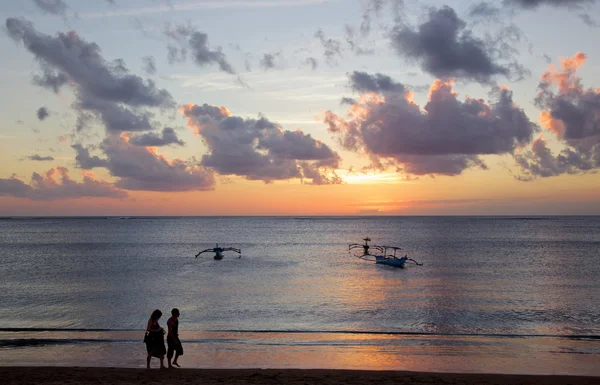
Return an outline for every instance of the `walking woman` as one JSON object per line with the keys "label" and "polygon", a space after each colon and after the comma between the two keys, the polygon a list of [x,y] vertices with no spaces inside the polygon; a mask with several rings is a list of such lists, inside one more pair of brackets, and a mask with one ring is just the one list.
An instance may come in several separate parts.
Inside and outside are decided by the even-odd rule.
{"label": "walking woman", "polygon": [[153,311],[147,324],[146,335],[143,341],[146,343],[147,355],[147,368],[150,369],[151,357],[156,357],[160,359],[160,368],[164,370],[164,357],[166,353],[164,342],[164,336],[165,332],[163,328],[159,325],[158,321],[163,313],[157,309]]}

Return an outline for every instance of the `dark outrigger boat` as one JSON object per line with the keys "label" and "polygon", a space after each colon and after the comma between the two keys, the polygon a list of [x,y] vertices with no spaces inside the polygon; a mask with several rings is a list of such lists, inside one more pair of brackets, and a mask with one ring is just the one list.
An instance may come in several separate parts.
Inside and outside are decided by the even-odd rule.
{"label": "dark outrigger boat", "polygon": [[203,253],[207,252],[211,252],[215,253],[214,258],[216,260],[222,260],[224,256],[222,252],[228,251],[232,251],[237,253],[240,254],[239,258],[241,258],[241,254],[241,249],[231,247],[223,248],[221,248],[217,243],[215,248],[209,248],[199,252],[195,257],[197,258],[197,257]]}

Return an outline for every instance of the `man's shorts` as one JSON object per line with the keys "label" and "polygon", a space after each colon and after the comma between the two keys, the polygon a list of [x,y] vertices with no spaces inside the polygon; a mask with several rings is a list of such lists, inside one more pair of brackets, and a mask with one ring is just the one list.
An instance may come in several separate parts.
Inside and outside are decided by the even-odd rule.
{"label": "man's shorts", "polygon": [[167,336],[167,343],[168,347],[167,352],[167,357],[168,359],[172,358],[175,352],[180,356],[183,355],[183,350],[181,342],[177,343],[176,343],[171,336]]}

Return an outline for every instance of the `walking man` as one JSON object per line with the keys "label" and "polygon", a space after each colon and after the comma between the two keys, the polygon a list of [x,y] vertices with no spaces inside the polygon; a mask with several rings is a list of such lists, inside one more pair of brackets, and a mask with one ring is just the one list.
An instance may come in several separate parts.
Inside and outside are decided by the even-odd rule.
{"label": "walking man", "polygon": [[[178,320],[180,313],[177,308],[173,308],[171,312],[172,316],[167,322],[168,330],[167,341],[168,349],[167,351],[168,367],[173,369],[173,365],[178,367],[180,366],[177,361],[179,356],[183,355],[183,350],[181,342],[179,338],[178,331]],[[171,360],[175,352],[174,360],[171,363]]]}

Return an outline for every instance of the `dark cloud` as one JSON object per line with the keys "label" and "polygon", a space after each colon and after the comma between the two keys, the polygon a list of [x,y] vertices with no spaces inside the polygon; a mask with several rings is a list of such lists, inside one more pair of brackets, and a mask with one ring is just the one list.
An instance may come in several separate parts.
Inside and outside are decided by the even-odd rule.
{"label": "dark cloud", "polygon": [[164,34],[173,42],[178,45],[176,46],[171,44],[167,47],[168,51],[168,58],[171,63],[178,61],[186,61],[189,52],[193,60],[198,66],[203,67],[209,65],[217,64],[222,71],[235,75],[235,71],[227,60],[225,55],[220,47],[213,48],[212,50],[208,42],[208,35],[189,25],[182,25],[172,27],[168,24]]}
{"label": "dark cloud", "polygon": [[27,156],[27,159],[34,161],[52,161],[55,159],[51,156],[42,156],[35,154],[33,155]]}
{"label": "dark cloud", "polygon": [[6,22],[6,26],[11,36],[17,41],[22,41],[27,49],[35,55],[37,59],[52,67],[70,79],[80,87],[79,91],[87,96],[107,101],[127,104],[133,106],[167,106],[173,103],[171,95],[165,90],[159,90],[151,80],[144,81],[141,77],[126,73],[127,69],[123,67],[122,61],[118,61],[116,65],[112,65],[103,59],[99,46],[94,43],[89,43],[82,39],[73,31],[66,33],[59,33],[57,38],[37,32],[31,23],[20,19],[9,18]]}
{"label": "dark cloud", "polygon": [[367,73],[358,71],[355,71],[349,75],[351,88],[355,91],[360,93],[373,92],[379,93],[388,92],[398,92],[404,94],[407,90],[407,86],[395,81],[389,76],[378,73],[374,75],[371,75]]}
{"label": "dark cloud", "polygon": [[496,75],[510,76],[510,68],[497,63],[492,53],[494,47],[473,36],[466,23],[458,17],[454,9],[448,6],[444,6],[440,8],[430,8],[427,20],[414,29],[403,25],[396,26],[391,33],[392,45],[399,54],[418,61],[426,72],[441,78],[463,78],[472,79],[482,82],[489,82],[491,78]]}
{"label": "dark cloud", "polygon": [[[97,98],[89,98],[82,97],[78,104],[78,108],[94,112],[103,123],[106,129],[111,132],[130,131],[142,131],[153,130],[154,126],[151,121],[153,115],[151,112],[143,110],[138,111],[134,111],[119,104],[105,101]],[[76,127],[80,130],[85,127],[87,122],[91,117],[90,115],[80,114],[80,119]]]}
{"label": "dark cloud", "polygon": [[154,57],[150,56],[142,57],[142,61],[144,65],[144,70],[147,74],[152,75],[156,74],[157,70],[155,61]]}
{"label": "dark cloud", "polygon": [[318,38],[322,46],[324,53],[325,60],[328,64],[332,65],[337,63],[336,58],[338,57],[342,57],[341,47],[341,43],[337,40],[332,38],[327,38],[324,33],[320,28],[315,34],[315,37]]}
{"label": "dark cloud", "polygon": [[276,67],[276,58],[280,56],[282,54],[278,53],[273,54],[269,53],[265,53],[261,59],[259,63],[260,67],[264,70],[268,70],[273,69]]}
{"label": "dark cloud", "polygon": [[60,33],[55,37],[36,31],[32,23],[21,19],[9,18],[6,22],[6,27],[10,36],[15,40],[21,42],[41,62],[43,74],[34,78],[35,83],[58,92],[63,86],[72,85],[77,98],[73,107],[79,111],[78,127],[82,127],[95,115],[105,124],[107,131],[148,130],[153,128],[149,120],[152,114],[144,108],[172,108],[175,104],[169,92],[163,89],[158,89],[151,80],[145,80],[136,75],[130,74],[123,61],[119,60],[109,63],[103,57],[99,46],[94,43],[89,43],[78,36],[76,32]]}
{"label": "dark cloud", "polygon": [[0,196],[9,196],[34,200],[48,200],[69,199],[90,197],[127,198],[127,193],[102,180],[97,179],[88,173],[83,173],[83,182],[79,183],[70,179],[67,168],[61,167],[57,167],[48,171],[43,174],[33,173],[30,184],[27,184],[16,178],[0,179]]}
{"label": "dark cloud", "polygon": [[589,14],[579,14],[580,19],[586,24],[591,27],[598,27],[598,25],[597,21],[592,18]]}
{"label": "dark cloud", "polygon": [[586,151],[576,148],[564,148],[556,157],[547,146],[546,141],[540,138],[534,141],[530,150],[514,156],[517,163],[521,168],[521,174],[516,176],[515,178],[522,181],[531,181],[541,177],[548,177],[557,176],[563,174],[577,174],[583,172],[587,172],[600,167],[600,142],[599,138],[589,144],[589,149]]}
{"label": "dark cloud", "polygon": [[38,7],[45,13],[56,15],[64,15],[68,8],[67,4],[60,0],[33,0],[34,4]]}
{"label": "dark cloud", "polygon": [[552,66],[543,74],[539,87],[540,91],[536,101],[537,106],[542,109],[540,120],[543,126],[555,134],[565,147],[555,157],[548,148],[545,141],[540,138],[534,142],[531,150],[515,156],[516,161],[521,168],[522,174],[516,178],[523,180],[531,180],[537,177],[546,177],[569,173],[587,172],[600,167],[600,89],[592,88],[585,89],[577,75],[577,70],[587,59],[586,55],[580,52],[570,58],[562,59],[560,70]]}
{"label": "dark cloud", "polygon": [[55,93],[59,92],[61,88],[69,82],[69,79],[67,75],[63,73],[58,73],[54,71],[46,65],[42,64],[43,70],[43,75],[34,75],[33,79],[33,83],[39,86],[46,88],[52,89]]}
{"label": "dark cloud", "polygon": [[41,120],[41,121],[45,119],[49,116],[49,113],[46,107],[40,107],[37,111],[36,113],[39,120]]}
{"label": "dark cloud", "polygon": [[76,152],[75,160],[78,167],[86,170],[90,170],[94,168],[104,168],[108,167],[108,161],[97,156],[91,156],[88,148],[83,147],[81,144],[75,144],[71,146]]}
{"label": "dark cloud", "polygon": [[146,146],[148,147],[165,146],[173,144],[181,146],[186,145],[177,135],[174,129],[169,127],[167,127],[162,130],[162,134],[150,133],[133,136],[130,139],[130,143],[137,146]]}
{"label": "dark cloud", "polygon": [[338,136],[343,147],[369,156],[375,166],[383,168],[391,163],[401,167],[405,173],[419,175],[432,174],[457,175],[467,168],[474,167],[486,168],[484,163],[479,159],[480,155],[512,153],[517,147],[529,143],[536,128],[521,109],[514,105],[511,92],[505,89],[497,89],[492,96],[494,100],[488,104],[483,100],[466,97],[464,102],[460,101],[452,88],[452,83],[436,80],[431,87],[429,101],[422,110],[412,99],[412,94],[407,87],[382,74],[371,75],[354,71],[350,76],[351,87],[361,93],[361,99],[352,105],[349,112],[350,119],[346,120],[328,111],[325,118],[331,132]]}
{"label": "dark cloud", "polygon": [[118,178],[114,186],[127,190],[164,191],[195,191],[212,190],[216,184],[213,173],[191,162],[185,161],[180,159],[170,160],[146,147],[133,145],[128,139],[126,135],[109,135],[100,146],[106,158],[91,157],[88,149],[78,145],[72,146],[77,153],[76,159],[79,167],[85,168],[102,167],[107,168],[111,175]]}
{"label": "dark cloud", "polygon": [[213,169],[222,175],[236,175],[245,177],[250,180],[261,180],[266,182],[296,178],[310,179],[313,184],[341,183],[341,181],[335,173],[340,157],[325,144],[300,131],[288,131],[264,117],[254,119],[232,116],[225,107],[188,104],[182,107],[182,114],[188,118],[188,125],[196,135],[201,136],[209,148],[209,153],[202,157],[202,165]]}

